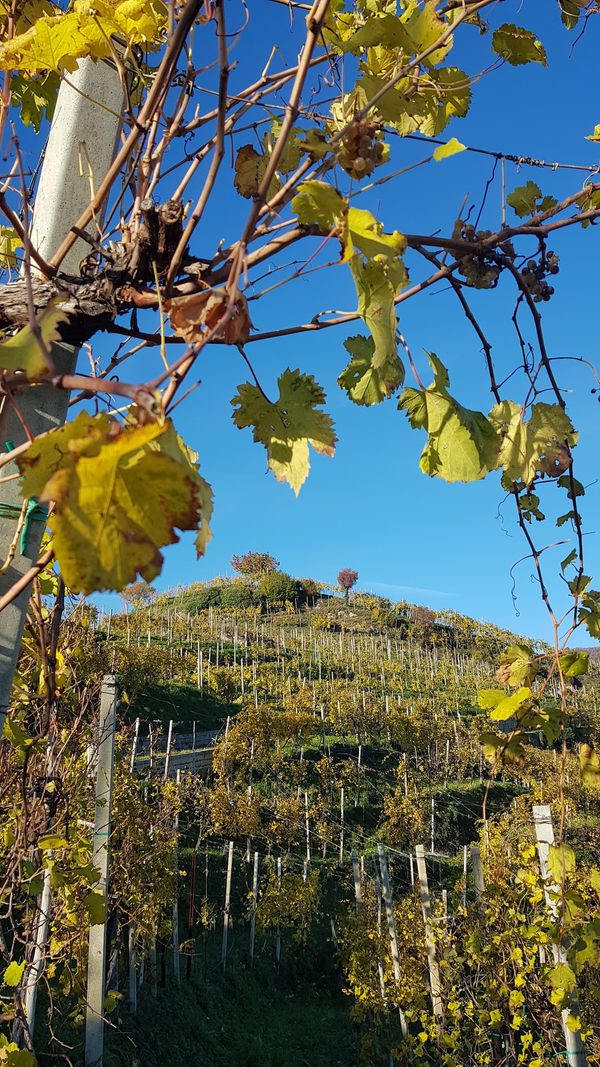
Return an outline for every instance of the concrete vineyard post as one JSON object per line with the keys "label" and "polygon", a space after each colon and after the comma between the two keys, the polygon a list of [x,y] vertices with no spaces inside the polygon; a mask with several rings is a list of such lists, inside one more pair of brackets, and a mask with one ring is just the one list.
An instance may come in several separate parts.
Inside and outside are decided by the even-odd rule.
{"label": "concrete vineyard post", "polygon": [[255,850],[254,855],[251,914],[249,952],[250,960],[253,964],[254,956],[255,931],[256,925],[256,915],[258,892],[258,881],[259,853]]}
{"label": "concrete vineyard post", "polygon": [[[115,676],[108,675],[103,678],[101,694],[97,768],[96,775],[95,819],[91,863],[101,873],[97,888],[108,902],[109,856],[109,843],[110,839],[117,696]],[[88,944],[87,1000],[85,1038],[85,1067],[101,1067],[103,1058],[104,1019],[103,1021],[106,960],[106,940],[107,926],[105,922],[90,926]]]}
{"label": "concrete vineyard post", "polygon": [[[550,881],[551,875],[549,863],[550,847],[555,845],[555,839],[551,808],[547,805],[533,805],[533,814],[541,874],[545,881],[544,889],[547,908],[553,919],[558,918],[560,886]],[[573,1032],[568,1025],[570,1013],[568,1009],[562,1009],[561,1016],[565,1046],[569,1067],[587,1067],[587,1056],[579,1032]],[[565,963],[567,958],[564,946],[558,941],[552,944],[552,951],[555,963]],[[577,987],[572,992],[577,998]]]}
{"label": "concrete vineyard post", "polygon": [[228,936],[230,921],[230,905],[233,863],[233,849],[234,841],[230,840],[228,846],[228,855],[226,879],[225,899],[223,917],[223,929],[221,959],[221,964],[224,971],[226,967],[228,941]]}
{"label": "concrete vineyard post", "polygon": [[[75,221],[80,217],[90,200],[89,174],[86,166],[81,164],[87,143],[93,135],[94,178],[97,188],[108,171],[116,152],[124,98],[120,75],[112,63],[84,59],[61,83],[36,195],[30,238],[33,246],[47,259],[53,255]],[[70,393],[48,386],[28,390],[19,397],[19,411],[9,404],[2,439],[18,445],[26,441],[25,426],[34,436],[64,424]],[[30,593],[29,586],[0,615],[0,735],[10,699],[13,677],[18,657]],[[0,577],[0,595],[4,595],[29,569],[38,554],[45,523],[38,520],[31,524],[25,554],[17,552],[8,568]],[[52,344],[51,352],[58,374],[74,373],[79,350],[69,345]],[[62,261],[61,270],[78,276],[80,261],[90,248],[79,239]],[[6,560],[15,531],[15,519],[0,518],[0,559]],[[3,501],[20,509],[22,502],[18,480],[3,483]],[[11,462],[2,475],[15,474],[18,468]]]}

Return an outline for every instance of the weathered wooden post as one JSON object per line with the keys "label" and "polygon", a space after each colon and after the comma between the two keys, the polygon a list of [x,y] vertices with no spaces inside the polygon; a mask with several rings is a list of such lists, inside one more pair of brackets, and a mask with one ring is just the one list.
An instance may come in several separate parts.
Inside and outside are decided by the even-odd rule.
{"label": "weathered wooden post", "polygon": [[[379,861],[383,894],[383,900],[385,907],[389,933],[392,959],[395,980],[399,984],[401,977],[399,952],[393,905],[392,891],[389,876],[386,853],[384,844],[380,842],[378,846]],[[402,1008],[398,1007],[403,1038],[408,1038],[408,1024]]]}
{"label": "weathered wooden post", "polygon": [[230,840],[228,846],[228,854],[225,895],[223,922],[223,935],[222,940],[221,963],[224,971],[226,967],[228,940],[228,934],[230,922],[230,905],[233,862],[233,849],[234,841]]}
{"label": "weathered wooden post", "polygon": [[419,885],[419,892],[425,928],[425,935],[433,1012],[439,1024],[443,1016],[441,993],[440,972],[436,957],[435,938],[433,932],[430,896],[429,892],[424,845],[417,845],[415,850],[416,854],[417,870]]}
{"label": "weathered wooden post", "polygon": [[253,964],[254,956],[255,931],[256,925],[256,917],[258,893],[258,881],[259,853],[255,850],[254,856],[252,895],[252,902],[250,930],[249,952],[251,964]]}

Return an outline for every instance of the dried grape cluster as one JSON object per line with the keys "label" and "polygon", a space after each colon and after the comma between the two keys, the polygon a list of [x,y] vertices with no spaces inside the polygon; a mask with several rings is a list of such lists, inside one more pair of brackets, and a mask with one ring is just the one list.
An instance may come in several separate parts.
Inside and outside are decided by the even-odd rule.
{"label": "dried grape cluster", "polygon": [[542,255],[539,262],[535,260],[529,260],[521,272],[523,280],[533,298],[534,302],[547,302],[554,293],[554,289],[547,281],[547,275],[556,275],[559,271],[558,258],[554,252],[550,251]]}
{"label": "dried grape cluster", "polygon": [[[480,289],[488,289],[494,287],[501,272],[502,267],[491,254],[473,252],[475,253],[463,256],[458,269],[470,286]],[[474,244],[481,242],[492,235],[492,230],[476,230],[474,226],[458,220],[454,228],[453,237]],[[514,259],[514,249],[510,241],[503,241],[497,250]]]}
{"label": "dried grape cluster", "polygon": [[371,174],[374,169],[387,159],[387,147],[382,140],[383,134],[378,123],[367,117],[355,120],[342,139],[337,158],[343,169],[352,177],[360,179]]}

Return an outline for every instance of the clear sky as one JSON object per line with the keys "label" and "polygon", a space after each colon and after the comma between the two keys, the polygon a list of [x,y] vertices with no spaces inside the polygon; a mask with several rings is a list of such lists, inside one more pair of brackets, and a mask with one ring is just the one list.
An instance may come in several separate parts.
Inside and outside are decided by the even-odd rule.
{"label": "clear sky", "polygon": [[[291,574],[333,581],[344,565],[358,569],[360,588],[486,619],[525,634],[549,637],[549,625],[527,560],[515,567],[516,603],[511,596],[511,568],[526,552],[509,500],[503,507],[498,475],[476,484],[451,486],[422,474],[417,466],[425,435],[411,430],[393,399],[371,410],[354,406],[335,384],[347,359],[342,340],[358,330],[354,327],[271,341],[247,348],[264,389],[274,396],[277,375],[288,366],[312,373],[324,387],[340,440],[335,459],[313,455],[312,471],[298,498],[267,471],[264,449],[232,424],[230,400],[248,373],[237,351],[215,346],[200,358],[198,374],[203,383],[176,412],[177,426],[187,442],[199,452],[202,471],[215,490],[214,538],[203,561],[196,562],[190,534],[165,552],[165,567],[155,586],[161,589],[230,572],[231,555],[250,549],[272,551]],[[500,67],[476,83],[469,117],[452,122],[443,137],[456,136],[466,145],[558,162],[596,165],[600,147],[584,139],[600,119],[597,83],[600,26],[593,17],[581,40],[562,28],[557,3],[509,0],[500,6],[500,19],[533,29],[548,49],[549,66]],[[441,163],[428,165],[359,199],[356,204],[377,210],[387,229],[427,233],[438,227],[448,233],[465,197],[477,210],[494,161],[489,157],[465,152]],[[491,403],[479,344],[451,291],[425,292],[400,308],[400,324],[426,381],[430,380],[423,349],[436,351],[449,368],[453,392],[463,403],[488,411]],[[552,244],[562,260],[553,300],[543,308],[551,355],[596,360],[598,344],[597,315],[598,238],[596,229],[567,231]],[[254,324],[260,331],[307,321],[317,310],[354,308],[355,295],[348,269],[339,266],[316,273],[250,305]],[[572,388],[572,414],[583,440],[577,451],[578,477],[590,487],[582,506],[587,530],[588,573],[598,575],[600,559],[593,521],[598,514],[597,461],[600,444],[597,401],[588,369],[566,361],[556,364],[559,380]],[[249,6],[251,23],[237,54],[239,69],[231,85],[250,82],[277,41],[285,61],[293,61],[299,37],[284,6],[260,2]],[[473,301],[489,334],[500,367],[509,371],[518,361],[517,339],[511,321],[515,290],[504,284],[499,291],[476,294]],[[217,239],[234,240],[249,207],[246,201],[223,196],[223,215],[212,213],[191,248],[199,257],[211,252]],[[586,174],[506,164],[506,192],[531,179],[558,198],[575,190]],[[472,73],[490,65],[491,43],[472,28],[451,58]],[[428,155],[423,143],[394,139],[391,167],[400,167]],[[496,229],[501,219],[500,167],[489,189],[481,224]],[[546,553],[553,572],[571,546],[561,546]],[[409,263],[413,280],[423,276],[425,266],[413,258]],[[558,539],[553,525],[544,535],[535,530],[542,544]],[[230,26],[243,16],[241,6],[230,4]],[[515,401],[523,398],[522,386],[515,384]],[[117,603],[116,597],[102,597],[103,604]],[[111,341],[99,342],[108,353]]]}

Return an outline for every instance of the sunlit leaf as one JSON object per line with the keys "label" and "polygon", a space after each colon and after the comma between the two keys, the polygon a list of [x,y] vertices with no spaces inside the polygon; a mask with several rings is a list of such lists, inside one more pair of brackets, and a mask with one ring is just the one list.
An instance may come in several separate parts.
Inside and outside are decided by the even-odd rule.
{"label": "sunlit leaf", "polygon": [[512,24],[504,24],[494,32],[492,40],[493,50],[512,65],[520,65],[535,61],[546,67],[547,59],[545,48],[532,32]]}
{"label": "sunlit leaf", "polygon": [[48,346],[60,336],[59,326],[69,318],[56,302],[50,302],[36,322],[42,344],[38,340],[30,326],[24,327],[13,336],[0,343],[0,370],[21,370],[31,379],[39,377],[48,371],[48,363],[42,346]]}
{"label": "sunlit leaf", "polygon": [[234,408],[233,419],[238,428],[252,427],[255,441],[263,444],[267,451],[269,465],[278,481],[287,481],[297,495],[309,472],[309,445],[322,454],[332,456],[335,450],[336,437],[331,417],[320,409],[325,400],[325,393],[312,376],[288,369],[278,378],[279,398],[272,403],[255,384],[246,383],[238,386],[238,393],[231,401]]}
{"label": "sunlit leaf", "polygon": [[161,547],[179,540],[174,529],[197,530],[203,522],[200,495],[206,496],[206,485],[177,436],[170,421],[136,424],[135,420],[124,427],[104,414],[93,416],[83,412],[73,422],[35,441],[19,461],[25,495],[53,502],[54,507],[48,523],[53,536],[54,551],[67,585],[74,591],[89,592],[105,589],[119,590],[134,581],[139,572],[148,582],[158,574],[162,565]]}
{"label": "sunlit leaf", "polygon": [[578,436],[568,416],[558,404],[536,403],[532,405],[529,420],[524,420],[521,406],[511,401],[504,401],[493,407],[488,417],[499,433],[499,463],[504,469],[506,477],[511,482],[523,481],[528,486],[540,471],[546,474],[560,474],[570,462],[570,450],[577,442]]}
{"label": "sunlit leaf", "polygon": [[499,458],[499,441],[493,426],[482,413],[465,408],[447,392],[449,382],[447,372],[435,354],[430,354],[429,359],[434,371],[434,382],[425,390],[406,389],[400,397],[399,409],[405,411],[413,428],[424,428],[428,434],[428,440],[420,460],[421,469],[430,476],[438,476],[449,482],[468,482],[481,479],[498,466]]}
{"label": "sunlit leaf", "polygon": [[394,393],[404,380],[404,368],[394,348],[386,353],[384,348],[382,354],[377,354],[373,337],[356,336],[347,339],[344,344],[352,358],[349,364],[338,378],[338,382],[356,404],[368,406],[379,403]]}
{"label": "sunlit leaf", "polygon": [[439,162],[458,153],[460,153],[466,150],[466,146],[461,143],[456,137],[452,137],[446,144],[438,146],[433,153],[433,159],[437,162]]}

